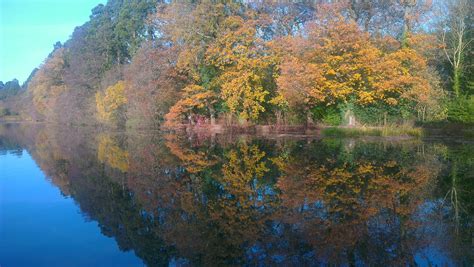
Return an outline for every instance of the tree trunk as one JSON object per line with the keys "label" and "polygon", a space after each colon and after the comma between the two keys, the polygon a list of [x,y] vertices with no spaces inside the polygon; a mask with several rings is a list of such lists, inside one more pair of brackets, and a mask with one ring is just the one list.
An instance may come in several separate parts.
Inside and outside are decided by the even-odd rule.
{"label": "tree trunk", "polygon": [[414,5],[416,5],[416,0],[409,0],[404,3],[404,21],[402,37],[402,47],[408,47],[408,36],[411,31],[410,18],[411,12]]}
{"label": "tree trunk", "polygon": [[459,68],[455,66],[454,69],[453,86],[453,90],[456,98],[458,98],[460,94],[461,81],[460,80],[461,77],[460,72],[461,72]]}
{"label": "tree trunk", "polygon": [[209,108],[210,116],[210,121],[211,125],[215,125],[215,112],[213,108]]}
{"label": "tree trunk", "polygon": [[211,114],[210,122],[212,126],[215,125],[215,118],[214,114]]}
{"label": "tree trunk", "polygon": [[306,123],[306,128],[309,128],[313,123],[313,121],[311,112],[307,112]]}
{"label": "tree trunk", "polygon": [[283,123],[282,122],[282,111],[279,110],[275,112],[276,120],[276,129],[279,130],[280,130],[281,127]]}

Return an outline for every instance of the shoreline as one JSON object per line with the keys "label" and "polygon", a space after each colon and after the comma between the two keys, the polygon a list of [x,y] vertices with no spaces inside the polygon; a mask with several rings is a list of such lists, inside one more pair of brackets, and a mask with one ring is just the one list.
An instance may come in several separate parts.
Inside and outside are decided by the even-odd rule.
{"label": "shoreline", "polygon": [[375,137],[405,139],[432,137],[453,137],[474,138],[474,125],[445,122],[420,124],[412,126],[404,125],[374,126],[330,126],[319,124],[307,125],[246,125],[202,124],[198,125],[182,124],[170,126],[144,127],[132,127],[122,128],[110,127],[99,124],[64,124],[48,121],[39,121],[19,119],[6,119],[1,118],[0,124],[41,124],[50,125],[56,127],[93,127],[100,130],[121,131],[138,131],[136,132],[149,131],[180,132],[189,134],[206,135],[226,134],[249,135],[284,138],[285,137],[305,138],[330,137]]}

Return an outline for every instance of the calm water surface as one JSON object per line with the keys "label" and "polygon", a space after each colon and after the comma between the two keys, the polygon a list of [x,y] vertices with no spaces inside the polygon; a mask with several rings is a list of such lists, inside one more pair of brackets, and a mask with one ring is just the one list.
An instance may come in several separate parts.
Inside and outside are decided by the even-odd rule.
{"label": "calm water surface", "polygon": [[424,140],[350,139],[232,136],[178,135],[155,132],[103,132],[86,128],[60,128],[40,125],[0,124],[0,266],[211,266],[234,265],[259,266],[275,265],[286,266],[382,266],[418,265],[423,266],[474,266],[474,142],[470,140]]}

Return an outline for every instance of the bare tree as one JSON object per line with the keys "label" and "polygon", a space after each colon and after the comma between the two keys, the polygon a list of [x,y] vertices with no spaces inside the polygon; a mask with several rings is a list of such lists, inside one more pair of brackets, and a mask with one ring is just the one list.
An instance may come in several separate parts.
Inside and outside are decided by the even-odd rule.
{"label": "bare tree", "polygon": [[470,25],[468,25],[467,20],[473,10],[472,1],[470,0],[448,0],[446,5],[447,17],[443,26],[442,37],[443,49],[446,56],[453,69],[453,90],[457,98],[461,92],[461,78],[462,72],[465,67],[465,63],[464,58],[467,51],[473,40],[468,33],[471,29]]}

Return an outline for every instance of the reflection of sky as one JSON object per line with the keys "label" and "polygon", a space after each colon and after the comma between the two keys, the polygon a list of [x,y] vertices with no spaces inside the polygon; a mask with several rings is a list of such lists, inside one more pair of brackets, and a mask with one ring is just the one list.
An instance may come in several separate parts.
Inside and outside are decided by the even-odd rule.
{"label": "reflection of sky", "polygon": [[419,252],[415,255],[415,261],[417,264],[417,266],[455,266],[450,259],[446,257],[446,255],[433,246],[428,246],[428,247]]}
{"label": "reflection of sky", "polygon": [[121,252],[114,239],[103,236],[96,222],[86,222],[80,211],[71,198],[64,198],[58,189],[48,182],[41,171],[27,152],[23,151],[21,156],[10,153],[0,153],[0,266],[140,266],[144,264],[131,252]]}
{"label": "reflection of sky", "polygon": [[446,227],[441,220],[436,220],[439,218],[436,213],[439,212],[439,208],[443,202],[440,201],[427,201],[424,203],[419,208],[412,218],[423,224],[419,232],[420,237],[431,241],[428,246],[415,254],[415,261],[418,266],[455,266],[451,259],[442,250],[441,246],[447,246],[446,242],[447,242],[448,235]]}

